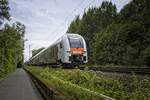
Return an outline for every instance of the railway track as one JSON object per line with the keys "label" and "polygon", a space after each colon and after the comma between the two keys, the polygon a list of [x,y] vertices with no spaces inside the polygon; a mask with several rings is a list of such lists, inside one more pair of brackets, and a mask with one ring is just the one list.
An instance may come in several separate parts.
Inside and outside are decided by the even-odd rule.
{"label": "railway track", "polygon": [[109,72],[124,73],[130,74],[134,73],[135,74],[146,75],[150,74],[150,67],[102,67],[94,66],[96,67],[93,66],[89,67],[83,66],[79,66],[75,68],[76,67],[66,67],[56,66],[58,67],[54,66],[56,67],[50,67],[52,68],[56,68],[71,69],[76,69],[77,68],[81,70],[86,70],[84,69],[88,70],[99,71],[105,72]]}
{"label": "railway track", "polygon": [[[130,67],[132,68],[126,67],[88,67],[88,70],[99,71],[106,72],[110,72],[123,73],[127,73],[131,74],[132,73],[139,74],[143,75],[150,74],[150,68],[148,67],[142,67],[144,68],[136,67]],[[77,67],[81,70],[84,70],[86,68],[82,67]]]}

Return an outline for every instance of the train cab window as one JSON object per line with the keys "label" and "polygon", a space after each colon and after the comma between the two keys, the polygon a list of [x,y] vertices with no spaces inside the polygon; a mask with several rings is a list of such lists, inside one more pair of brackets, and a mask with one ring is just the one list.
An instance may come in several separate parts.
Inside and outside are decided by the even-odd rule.
{"label": "train cab window", "polygon": [[69,41],[71,49],[72,48],[83,48],[83,42],[81,38],[73,38],[69,37]]}

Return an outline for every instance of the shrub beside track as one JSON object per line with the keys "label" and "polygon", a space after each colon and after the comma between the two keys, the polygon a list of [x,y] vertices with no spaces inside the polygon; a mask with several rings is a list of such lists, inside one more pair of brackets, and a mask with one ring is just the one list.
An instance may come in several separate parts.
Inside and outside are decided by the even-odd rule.
{"label": "shrub beside track", "polygon": [[[38,85],[37,87],[40,88],[41,91],[43,95],[46,99],[47,100],[48,100],[47,98],[51,99],[60,100],[64,100],[69,99],[74,100],[78,99],[77,100],[81,99],[92,100],[113,100],[113,99],[107,96],[101,94],[97,92],[93,91],[90,90],[71,83],[63,80],[57,77],[53,76],[46,76],[45,73],[46,72],[42,73],[39,72],[40,70],[36,68],[37,69],[27,68],[26,69],[32,78],[32,80],[35,80]],[[57,98],[55,97],[59,96],[59,98]]]}

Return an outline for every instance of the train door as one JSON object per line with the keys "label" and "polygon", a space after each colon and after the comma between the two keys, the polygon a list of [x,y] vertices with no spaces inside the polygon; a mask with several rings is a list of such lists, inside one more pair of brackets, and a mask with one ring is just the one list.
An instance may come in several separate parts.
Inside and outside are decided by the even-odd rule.
{"label": "train door", "polygon": [[63,57],[63,45],[61,41],[58,46],[58,59],[61,64],[64,60]]}

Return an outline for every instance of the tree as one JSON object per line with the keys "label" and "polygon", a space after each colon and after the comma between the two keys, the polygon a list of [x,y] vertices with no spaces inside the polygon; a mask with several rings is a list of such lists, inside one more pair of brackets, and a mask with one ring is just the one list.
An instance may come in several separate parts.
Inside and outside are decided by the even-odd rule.
{"label": "tree", "polygon": [[116,6],[111,3],[112,2],[104,1],[100,7],[98,8],[89,8],[87,12],[84,12],[84,13],[81,19],[80,19],[78,15],[75,19],[76,20],[73,20],[68,29],[68,32],[71,32],[80,34],[85,38],[87,45],[89,57],[89,61],[92,65],[93,61],[93,56],[92,58],[93,52],[93,42],[94,44],[96,34],[104,30],[107,26],[108,25],[112,23],[117,15],[117,11]]}
{"label": "tree", "polygon": [[23,43],[24,35],[22,35],[25,31],[24,26],[23,29],[21,27],[25,25],[19,24],[19,25],[18,27],[18,23],[17,23],[12,26],[10,26],[6,24],[5,26],[0,33],[0,45],[1,43],[0,47],[1,55],[0,59],[1,57],[2,59],[0,63],[5,70],[7,72],[15,70],[15,68],[19,66],[23,66],[23,46],[24,48]]}
{"label": "tree", "polygon": [[76,32],[74,33],[78,33],[79,26],[80,24],[80,20],[79,16],[76,16],[75,18],[70,25],[70,26],[68,30],[69,33]]}
{"label": "tree", "polygon": [[8,20],[10,19],[9,9],[10,9],[8,5],[8,1],[6,0],[0,0],[0,24],[2,24],[2,23],[5,19]]}
{"label": "tree", "polygon": [[[23,65],[23,54],[24,42],[25,26],[19,22],[14,23],[12,26],[11,26],[7,24],[5,24],[3,29],[0,30],[0,45],[1,43],[0,48],[0,64],[1,70],[3,69],[5,73],[11,72],[15,70],[17,66],[18,67],[19,65],[19,67]],[[0,3],[0,21],[1,25],[5,20],[10,20],[10,18],[8,2],[7,0],[1,0]]]}
{"label": "tree", "polygon": [[108,64],[121,65],[129,65],[133,66],[138,65],[149,65],[150,59],[150,54],[148,53],[150,49],[149,50],[150,44],[150,35],[149,31],[150,29],[149,25],[150,10],[149,1],[147,0],[133,0],[133,1],[126,5],[121,11],[118,15],[118,19],[113,22],[112,24],[108,25],[106,29],[102,32],[98,33],[97,36],[95,43],[94,50],[94,59],[97,64],[101,64],[104,65]]}
{"label": "tree", "polygon": [[94,63],[104,65],[108,64],[121,65],[133,65],[131,66],[139,65],[137,66],[144,65],[150,65],[150,50],[149,52],[150,44],[150,2],[147,0],[132,0],[130,3],[125,6],[124,7],[121,11],[117,13],[116,6],[110,2],[106,1],[102,2],[101,6],[98,8],[91,8],[86,12],[83,15],[79,22],[75,20],[72,22],[68,31],[75,32],[77,32],[82,35],[85,39],[87,43],[88,47],[88,51],[90,59],[88,60],[94,60]]}

